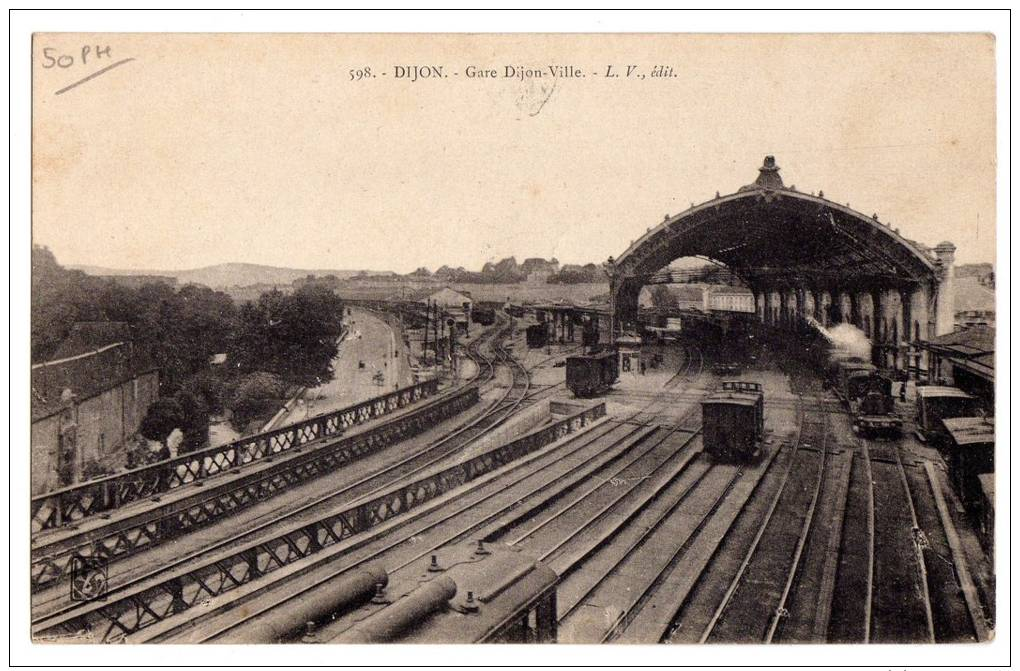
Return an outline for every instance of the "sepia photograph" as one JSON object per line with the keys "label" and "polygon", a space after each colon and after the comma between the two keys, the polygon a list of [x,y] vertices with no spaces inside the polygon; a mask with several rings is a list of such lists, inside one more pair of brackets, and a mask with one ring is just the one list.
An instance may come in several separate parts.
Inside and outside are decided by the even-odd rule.
{"label": "sepia photograph", "polygon": [[29,510],[25,573],[12,572],[12,591],[25,590],[30,629],[10,633],[38,651],[119,644],[244,644],[243,651],[332,644],[488,644],[684,646],[708,659],[727,644],[949,645],[963,659],[1003,636],[997,576],[996,508],[1008,483],[1008,423],[996,430],[996,333],[999,220],[997,104],[1001,36],[986,31],[574,32],[348,32],[340,21],[325,30],[33,30],[30,36],[30,220],[11,222],[30,231],[30,286],[11,286],[30,303],[23,354],[30,417],[11,416],[31,440],[25,469],[11,469],[11,490]]}

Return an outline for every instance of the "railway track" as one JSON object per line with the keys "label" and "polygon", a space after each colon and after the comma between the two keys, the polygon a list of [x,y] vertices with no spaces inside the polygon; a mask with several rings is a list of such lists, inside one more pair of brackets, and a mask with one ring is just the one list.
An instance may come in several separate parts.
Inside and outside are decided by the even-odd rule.
{"label": "railway track", "polygon": [[[800,567],[803,550],[814,519],[814,515],[825,474],[828,433],[826,421],[809,422],[802,418],[800,432],[788,470],[756,535],[726,593],[700,638],[700,642],[737,640],[772,642],[782,619],[788,616],[787,603],[791,587]],[[800,510],[805,510],[800,530],[789,526],[800,518]],[[761,598],[778,592],[778,601]],[[815,457],[805,449],[817,445]],[[762,633],[761,626],[765,622],[768,628]],[[768,534],[768,543],[759,543]],[[789,542],[795,540],[792,550]]]}
{"label": "railway track", "polygon": [[863,453],[871,467],[875,526],[873,546],[875,550],[873,582],[869,590],[871,605],[870,642],[935,642],[935,636],[927,573],[921,547],[925,540],[921,537],[916,512],[907,482],[899,449],[885,445],[873,445],[863,442]]}
{"label": "railway track", "polygon": [[[512,333],[513,321],[493,331],[490,336],[474,341],[471,353],[478,363],[476,373],[467,384],[486,385],[495,379],[499,365],[509,366],[513,380],[495,401],[480,415],[429,445],[425,450],[419,451],[384,468],[348,483],[336,490],[316,498],[241,532],[217,539],[194,552],[187,553],[157,567],[124,576],[117,586],[118,592],[131,592],[185,566],[201,562],[205,559],[273,535],[277,529],[321,518],[340,505],[375,495],[385,489],[410,479],[428,469],[441,467],[444,460],[463,449],[487,431],[506,421],[529,395],[530,381],[527,370],[514,359],[499,341]],[[76,604],[66,604],[62,598],[36,604],[34,622],[57,620],[76,610]],[[491,356],[484,353],[482,347],[493,340]]]}
{"label": "railway track", "polygon": [[[144,555],[157,547],[152,545],[141,548],[138,552],[127,553],[108,559],[107,569],[115,585],[127,587],[150,579],[154,576],[221,550],[234,547],[265,533],[280,525],[299,519],[313,518],[336,503],[376,492],[402,478],[410,477],[433,465],[464,445],[458,439],[474,425],[469,421],[450,433],[431,442],[427,448],[385,464],[380,468],[345,482],[325,495],[313,497],[297,506],[283,506],[281,515],[275,507],[271,515],[266,515],[242,531],[216,537],[212,527],[205,529],[195,551],[176,552],[171,561],[160,560],[149,562]],[[67,603],[67,587],[60,583],[34,594],[33,613],[34,618],[51,616],[75,605]],[[489,383],[496,375],[496,359],[480,354],[480,348],[495,338],[505,337],[509,330],[505,327],[501,329],[492,329],[472,343],[481,364],[469,383],[479,386]],[[93,538],[102,538],[105,532],[100,528],[91,532]],[[188,542],[182,536],[176,542]],[[197,526],[192,532],[203,530]]]}
{"label": "railway track", "polygon": [[862,465],[853,472],[864,477],[852,484],[867,489],[865,526],[852,532],[857,539],[866,534],[868,554],[860,561],[868,567],[863,570],[845,561],[842,567],[840,588],[844,601],[840,619],[834,619],[830,640],[876,642],[954,642],[987,640],[991,630],[987,609],[981,602],[970,580],[966,557],[953,547],[957,534],[953,520],[938,508],[947,509],[934,469],[930,463],[904,462],[900,441],[882,442],[861,441],[857,457]]}
{"label": "railway track", "polygon": [[723,531],[711,562],[688,562],[685,569],[698,572],[696,579],[675,576],[658,581],[659,594],[648,599],[660,608],[676,608],[672,623],[659,638],[663,618],[647,608],[620,613],[621,632],[600,639],[639,642],[943,642],[986,640],[990,630],[987,608],[982,605],[962,553],[948,514],[938,509],[941,495],[923,497],[924,489],[938,490],[933,467],[904,462],[898,444],[858,442],[854,450],[831,447],[830,417],[805,403],[795,446],[776,459],[779,468]]}
{"label": "railway track", "polygon": [[[392,580],[413,580],[412,566],[445,545],[479,539],[510,544],[552,566],[560,576],[557,615],[563,642],[617,642],[954,641],[987,639],[991,621],[972,584],[956,575],[966,573],[948,514],[923,492],[940,488],[931,471],[903,458],[897,444],[858,441],[853,450],[832,447],[832,418],[824,405],[802,396],[795,405],[800,415],[793,442],[773,446],[759,463],[742,466],[712,463],[700,450],[700,428],[692,422],[694,409],[664,425],[660,405],[678,401],[667,395],[631,414],[517,460],[454,492],[439,505],[413,510],[383,529],[357,534],[293,564],[212,598],[199,609],[173,613],[127,633],[109,626],[108,639],[144,642],[249,642],[244,635],[282,604],[314,597],[321,585],[347,571],[375,562],[384,565]],[[485,429],[460,433],[466,444],[551,388],[532,389],[528,372],[496,341],[489,353],[478,343],[479,364],[470,384],[494,383],[499,369],[511,374],[484,413]],[[695,379],[702,373],[705,362],[691,352],[669,382]],[[318,632],[327,641],[350,624],[341,618]],[[349,499],[363,501],[393,485],[392,481]],[[106,618],[97,607],[95,625],[106,626]],[[424,469],[411,469],[401,482]]]}
{"label": "railway track", "polygon": [[663,389],[673,389],[684,383],[700,376],[704,369],[704,356],[700,349],[684,345],[681,350],[682,360],[681,366],[678,366],[678,372],[671,377],[664,385]]}
{"label": "railway track", "polygon": [[544,500],[564,482],[585,478],[601,465],[621,456],[627,448],[645,437],[645,432],[636,427],[607,423],[525,459],[512,462],[484,482],[463,492],[443,505],[421,512],[390,531],[361,538],[349,547],[340,547],[336,557],[324,557],[298,581],[269,577],[259,587],[257,593],[236,599],[215,600],[202,610],[213,612],[193,623],[186,620],[167,623],[167,627],[137,636],[131,640],[197,642],[242,640],[246,624],[269,613],[280,604],[295,599],[307,598],[318,586],[344,572],[371,563],[381,562],[391,576],[445,545],[481,534],[481,530],[501,516]]}
{"label": "railway track", "polygon": [[[612,473],[619,472],[635,445],[656,444],[654,435],[662,430],[654,426],[636,426],[632,423],[613,422],[572,439],[546,454],[508,465],[506,472],[478,492],[465,493],[464,498],[426,516],[424,520],[410,522],[396,533],[379,539],[380,547],[363,555],[356,549],[316,573],[318,577],[308,583],[288,585],[285,580],[278,584],[268,583],[251,602],[246,600],[244,612],[251,617],[237,618],[238,603],[222,604],[222,609],[230,611],[183,631],[178,627],[150,633],[145,640],[185,640],[192,642],[211,640],[242,640],[245,623],[270,611],[283,599],[299,598],[324,581],[367,562],[383,561],[391,575],[444,545],[471,537],[487,537],[501,524],[499,517],[529,516],[547,507],[549,501],[563,495],[563,488],[587,482],[602,468]],[[487,487],[496,487],[494,492],[486,494]],[[628,419],[638,419],[640,411]],[[372,541],[366,541],[368,547],[376,544]]]}

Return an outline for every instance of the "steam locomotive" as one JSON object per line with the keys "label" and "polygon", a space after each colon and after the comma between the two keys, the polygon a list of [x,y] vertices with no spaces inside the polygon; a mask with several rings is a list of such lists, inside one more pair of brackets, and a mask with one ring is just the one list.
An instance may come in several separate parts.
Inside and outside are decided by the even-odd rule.
{"label": "steam locomotive", "polygon": [[857,358],[834,361],[830,367],[827,382],[848,409],[852,417],[854,430],[865,436],[882,434],[887,435],[899,435],[902,431],[902,418],[896,413],[892,390],[892,382],[889,377],[881,374],[874,365]]}

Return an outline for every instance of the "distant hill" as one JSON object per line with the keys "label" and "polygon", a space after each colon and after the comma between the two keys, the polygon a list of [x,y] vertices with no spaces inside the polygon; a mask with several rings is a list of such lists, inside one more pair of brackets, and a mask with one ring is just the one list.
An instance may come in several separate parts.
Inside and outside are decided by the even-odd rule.
{"label": "distant hill", "polygon": [[196,269],[176,271],[156,270],[127,270],[85,265],[70,265],[69,268],[80,270],[90,275],[158,275],[175,277],[180,285],[191,283],[201,284],[215,289],[260,284],[280,285],[289,284],[310,274],[318,276],[334,275],[340,279],[346,279],[363,272],[378,275],[387,273],[378,271],[343,270],[331,269],[295,269],[245,263],[224,263]]}

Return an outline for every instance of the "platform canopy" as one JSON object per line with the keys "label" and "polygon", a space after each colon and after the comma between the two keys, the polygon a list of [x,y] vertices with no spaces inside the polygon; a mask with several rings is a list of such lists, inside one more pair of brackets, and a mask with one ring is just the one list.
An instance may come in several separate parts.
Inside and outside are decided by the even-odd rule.
{"label": "platform canopy", "polygon": [[853,290],[917,286],[938,281],[942,268],[936,256],[927,247],[907,239],[874,216],[868,216],[826,199],[823,193],[806,194],[784,185],[774,158],[767,156],[755,182],[739,189],[736,193],[719,196],[666,219],[633,243],[619,258],[610,262],[616,300],[625,307],[636,300],[637,294],[655,273],[680,257],[700,256],[723,264],[755,291],[789,287]]}

